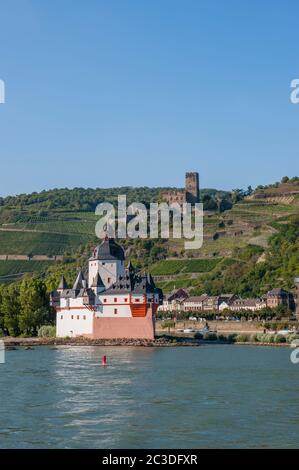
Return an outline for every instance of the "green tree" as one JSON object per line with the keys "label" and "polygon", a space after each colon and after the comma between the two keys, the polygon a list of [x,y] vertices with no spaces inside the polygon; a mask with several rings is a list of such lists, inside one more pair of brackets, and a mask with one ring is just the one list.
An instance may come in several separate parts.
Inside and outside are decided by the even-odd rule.
{"label": "green tree", "polygon": [[2,299],[1,308],[3,316],[3,322],[4,328],[9,335],[14,336],[18,336],[20,332],[19,323],[20,308],[19,291],[19,284],[12,284],[6,287],[5,287],[2,293]]}
{"label": "green tree", "polygon": [[2,308],[2,302],[4,290],[4,286],[2,285],[0,285],[0,334],[4,332],[4,316]]}
{"label": "green tree", "polygon": [[20,304],[21,304],[19,320],[19,325],[21,332],[27,335],[36,335],[38,329],[44,324],[51,322],[51,308],[49,304],[49,297],[47,293],[46,287],[43,281],[35,277],[25,277],[20,285]]}

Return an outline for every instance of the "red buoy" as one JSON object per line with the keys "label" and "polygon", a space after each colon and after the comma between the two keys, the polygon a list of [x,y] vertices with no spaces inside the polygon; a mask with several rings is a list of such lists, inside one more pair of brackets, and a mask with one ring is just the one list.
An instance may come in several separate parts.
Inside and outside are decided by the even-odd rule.
{"label": "red buoy", "polygon": [[106,355],[103,355],[102,358],[102,365],[105,366],[107,365]]}

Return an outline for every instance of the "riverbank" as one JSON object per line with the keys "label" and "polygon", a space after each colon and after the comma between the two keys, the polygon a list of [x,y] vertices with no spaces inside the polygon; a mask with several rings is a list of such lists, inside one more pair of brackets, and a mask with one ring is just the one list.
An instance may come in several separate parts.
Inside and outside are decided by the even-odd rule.
{"label": "riverbank", "polygon": [[226,344],[253,346],[289,347],[290,345],[286,343],[255,342],[251,341],[246,342],[240,341],[232,342],[228,340],[211,340],[197,339],[189,337],[171,336],[164,336],[162,337],[158,337],[153,340],[136,340],[116,339],[112,340],[96,339],[92,339],[80,337],[76,338],[42,338],[36,337],[32,338],[10,337],[2,338],[4,342],[6,349],[12,349],[18,347],[33,348],[39,346],[103,346],[107,347],[111,346],[134,347],[197,347],[205,345],[224,345]]}
{"label": "riverbank", "polygon": [[8,337],[3,338],[6,348],[13,347],[56,346],[122,346],[126,347],[130,346],[135,347],[156,347],[179,346],[200,346],[204,341],[191,338],[187,338],[167,336],[158,337],[153,340],[141,339],[140,340],[134,339],[115,339],[111,340],[99,339],[91,339],[82,337],[70,338],[44,338],[36,337],[32,338]]}

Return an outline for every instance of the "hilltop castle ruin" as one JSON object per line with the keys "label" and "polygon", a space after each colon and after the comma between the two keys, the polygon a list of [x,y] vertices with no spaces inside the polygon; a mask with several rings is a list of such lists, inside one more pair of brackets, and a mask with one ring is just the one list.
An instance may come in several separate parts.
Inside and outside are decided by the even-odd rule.
{"label": "hilltop castle ruin", "polygon": [[185,189],[182,189],[170,191],[166,191],[161,193],[163,200],[169,204],[174,203],[179,203],[180,205],[187,202],[192,204],[200,202],[199,181],[199,174],[196,172],[187,172],[185,176]]}

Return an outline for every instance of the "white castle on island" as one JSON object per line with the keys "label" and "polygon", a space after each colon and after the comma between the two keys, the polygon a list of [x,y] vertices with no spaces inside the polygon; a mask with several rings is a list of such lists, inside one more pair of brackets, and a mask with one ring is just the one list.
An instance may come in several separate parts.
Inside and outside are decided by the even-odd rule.
{"label": "white castle on island", "polygon": [[51,293],[51,303],[56,311],[56,333],[58,337],[75,337],[82,336],[95,339],[153,339],[155,334],[155,313],[158,307],[162,303],[163,297],[162,291],[156,287],[150,274],[138,274],[130,262],[126,268],[124,250],[113,239],[106,237],[104,241],[94,249],[93,254],[88,263],[88,273],[86,277],[80,270],[73,287],[69,287],[63,276],[56,291]]}

